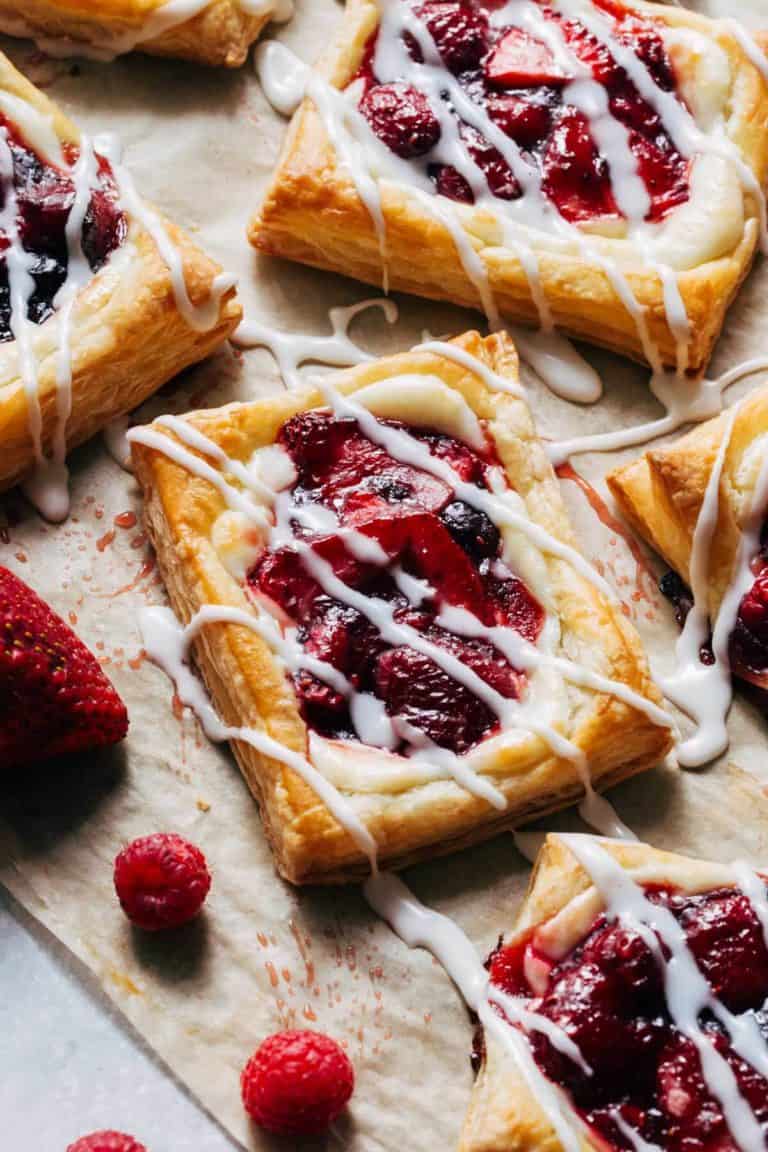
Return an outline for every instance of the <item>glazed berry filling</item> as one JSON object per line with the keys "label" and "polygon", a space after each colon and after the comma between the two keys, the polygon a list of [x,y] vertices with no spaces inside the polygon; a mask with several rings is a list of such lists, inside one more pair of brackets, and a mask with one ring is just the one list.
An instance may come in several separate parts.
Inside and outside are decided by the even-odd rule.
{"label": "glazed berry filling", "polygon": [[[592,138],[586,116],[568,101],[568,84],[574,79],[556,62],[548,45],[522,29],[503,24],[502,5],[493,0],[415,0],[412,9],[430,34],[447,73],[451,73],[474,103],[483,108],[492,120],[521,149],[525,159],[538,170],[543,192],[566,220],[577,222],[621,216],[612,191],[609,165]],[[657,221],[689,197],[688,162],[677,152],[660,119],[604,45],[582,25],[537,0],[546,20],[557,26],[569,50],[606,90],[611,115],[629,131],[628,142],[650,197],[649,221]],[[441,123],[426,95],[412,86],[404,75],[396,82],[381,83],[374,70],[375,36],[355,79],[364,83],[359,108],[378,138],[403,159],[422,158],[437,191],[453,200],[473,202],[473,193],[464,177],[452,166],[429,158],[441,136]],[[675,91],[674,73],[656,24],[609,0],[595,0],[612,27],[612,37],[635,52],[663,92]],[[484,175],[493,196],[512,201],[521,195],[520,186],[504,157],[482,134],[457,118],[466,149]],[[409,32],[403,37],[413,60],[422,62],[422,51]],[[447,90],[441,96],[450,115],[456,116]]]}
{"label": "glazed berry filling", "polygon": [[[355,557],[337,532],[310,533],[294,522],[294,530],[353,589],[388,603],[397,621],[415,628],[425,639],[457,657],[506,699],[519,698],[526,680],[487,639],[457,636],[437,622],[442,605],[465,608],[486,625],[508,625],[534,643],[543,623],[543,611],[522,582],[503,564],[500,533],[485,514],[457,497],[446,483],[417,468],[398,461],[364,435],[356,422],[310,411],[294,417],[283,426],[278,441],[290,455],[298,476],[290,494],[295,505],[314,505],[334,513],[341,528],[353,528],[385,552],[386,564]],[[356,692],[371,694],[383,702],[388,715],[414,726],[437,744],[460,754],[499,729],[497,714],[426,655],[412,647],[387,644],[374,624],[355,608],[326,594],[295,550],[287,546],[266,552],[247,576],[250,591],[269,598],[297,626],[297,638],[307,654],[331,664],[349,680]],[[303,669],[293,679],[306,724],[326,737],[356,739],[349,698]],[[409,433],[455,470],[463,481],[486,490],[495,460],[490,448],[480,453],[441,432],[408,428]],[[401,572],[423,582],[423,595],[404,595]]]}
{"label": "glazed berry filling", "polygon": [[[752,586],[742,599],[729,645],[731,666],[738,675],[762,688],[768,687],[766,680],[768,673],[768,521],[762,528],[760,549],[751,566],[757,575]],[[676,620],[681,627],[693,603],[691,592],[681,578],[676,573],[669,571],[662,577],[659,586],[662,593],[674,605]],[[711,649],[708,645],[702,648],[701,657],[705,663],[712,663]]]}
{"label": "glazed berry filling", "polygon": [[[75,188],[71,175],[41,158],[25,142],[16,128],[0,118],[13,159],[13,182],[17,203],[17,222],[22,248],[32,257],[29,270],[35,285],[28,302],[27,319],[37,324],[44,322],[55,310],[54,300],[67,278],[68,260],[66,224],[75,199]],[[81,239],[82,249],[92,271],[96,272],[126,237],[127,223],[119,205],[118,193],[108,161],[98,157],[99,188],[94,191],[84,219]],[[0,271],[0,341],[13,339],[11,328],[11,301],[7,265],[4,259]],[[78,156],[73,146],[65,146],[64,151],[67,162],[73,165]],[[0,255],[8,249],[8,238],[0,232]],[[3,190],[2,208],[6,194]]]}
{"label": "glazed berry filling", "polygon": [[[628,928],[600,917],[587,936],[567,957],[553,962],[537,946],[537,936],[499,948],[487,961],[492,982],[516,997],[524,997],[528,1007],[559,1025],[576,1045],[593,1072],[589,1076],[538,1031],[528,1035],[537,1064],[547,1077],[563,1088],[586,1123],[608,1148],[633,1149],[633,1143],[622,1131],[616,1117],[645,1140],[670,1152],[729,1152],[738,1149],[718,1103],[709,1090],[696,1048],[674,1025],[666,1005],[661,970],[645,942]],[[762,928],[751,904],[741,892],[726,889],[693,896],[662,888],[647,891],[648,899],[668,907],[685,931],[689,947],[716,997],[734,1013],[750,1015],[764,1037],[768,1039],[768,1014],[764,1009],[768,991],[768,956]],[[699,1021],[710,1040],[732,1068],[742,1096],[748,1101],[768,1137],[768,1082],[732,1051],[728,1035],[711,1017]],[[535,973],[536,990],[531,989],[526,974]]]}

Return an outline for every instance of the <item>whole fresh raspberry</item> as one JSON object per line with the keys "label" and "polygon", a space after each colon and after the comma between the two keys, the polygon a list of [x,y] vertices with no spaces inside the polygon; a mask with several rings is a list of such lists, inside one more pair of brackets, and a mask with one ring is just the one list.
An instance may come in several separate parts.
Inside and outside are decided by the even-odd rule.
{"label": "whole fresh raspberry", "polygon": [[0,766],[9,769],[63,755],[77,753],[118,742],[125,737],[129,723],[126,708],[96,659],[63,620],[30,588],[7,569],[0,567]]}
{"label": "whole fresh raspberry", "polygon": [[178,927],[191,920],[198,914],[210,889],[211,879],[203,853],[195,846],[174,833],[158,833],[134,840],[117,855],[114,868],[114,884],[122,908],[133,924],[149,932]]}
{"label": "whole fresh raspberry", "polygon": [[342,1111],[352,1094],[354,1086],[354,1072],[351,1062],[337,1042],[323,1034],[307,1030],[291,1030],[269,1036],[259,1047],[244,1068],[241,1077],[241,1090],[244,1107],[254,1122],[273,1134],[301,1137],[323,1133]]}
{"label": "whole fresh raspberry", "polygon": [[114,1131],[104,1130],[81,1137],[67,1148],[66,1152],[147,1152],[146,1148],[132,1136]]}

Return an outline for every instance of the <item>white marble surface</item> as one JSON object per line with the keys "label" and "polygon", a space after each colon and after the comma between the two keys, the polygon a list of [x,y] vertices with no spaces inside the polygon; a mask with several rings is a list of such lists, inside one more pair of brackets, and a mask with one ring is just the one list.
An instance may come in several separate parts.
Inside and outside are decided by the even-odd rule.
{"label": "white marble surface", "polygon": [[0,1124],[0,1147],[11,1152],[63,1152],[77,1136],[106,1127],[130,1132],[145,1143],[149,1152],[233,1152],[237,1147],[198,1108],[133,1035],[52,938],[24,915],[0,889]]}

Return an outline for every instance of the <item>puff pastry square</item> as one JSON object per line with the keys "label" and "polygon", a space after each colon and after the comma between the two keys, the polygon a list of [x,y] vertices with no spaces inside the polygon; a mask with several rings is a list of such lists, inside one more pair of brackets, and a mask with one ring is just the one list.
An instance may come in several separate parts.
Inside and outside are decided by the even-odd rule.
{"label": "puff pastry square", "polygon": [[238,67],[245,62],[250,47],[281,7],[280,0],[265,0],[261,4],[245,0],[125,0],[0,0],[0,32],[8,35],[33,38],[46,53],[56,56],[82,56],[108,60],[133,50],[159,56],[176,57],[214,66]]}
{"label": "puff pastry square", "polygon": [[349,0],[340,33],[315,75],[290,127],[279,166],[250,227],[250,240],[260,250],[412,293],[485,310],[494,325],[498,314],[514,321],[557,325],[568,333],[652,364],[698,372],[706,364],[728,308],[754,257],[768,150],[768,83],[731,27],[672,6],[607,0],[561,0],[517,6],[437,0],[412,5],[406,0]]}
{"label": "puff pastry square", "polygon": [[[539,855],[525,902],[509,935],[505,933],[489,961],[491,1003],[495,992],[507,993],[508,1001],[496,1001],[496,1011],[517,1022],[487,1029],[476,1045],[481,1063],[460,1145],[460,1152],[574,1152],[626,1150],[651,1147],[664,1150],[763,1148],[768,1117],[768,1081],[764,1078],[766,1045],[762,1008],[768,989],[768,950],[761,921],[766,909],[766,878],[743,865],[717,865],[657,850],[643,844],[549,835]],[[668,961],[672,955],[686,985],[679,995]],[[710,1052],[705,1073],[699,1052]],[[749,1042],[739,1029],[754,1030]]]}
{"label": "puff pastry square", "polygon": [[[762,387],[749,394],[738,406],[729,430],[729,412],[698,426],[673,443],[647,451],[638,459],[609,473],[607,482],[625,518],[667,562],[681,580],[664,579],[662,587],[684,612],[687,606],[692,546],[707,488],[724,436],[728,435],[718,491],[717,519],[706,564],[707,613],[713,623],[736,574],[737,559],[744,529],[754,514],[754,500],[760,501],[760,476],[768,442],[768,388]],[[762,688],[768,687],[768,594],[768,562],[764,531],[749,561],[756,580],[741,600],[730,642],[730,665],[736,674]]]}
{"label": "puff pastry square", "polygon": [[[255,727],[306,758],[336,787],[377,842],[379,860],[395,866],[462,847],[576,800],[584,791],[572,750],[583,752],[595,785],[601,789],[658,762],[670,746],[669,730],[638,701],[575,685],[550,658],[562,657],[658,703],[637,635],[618,605],[579,572],[557,483],[521,397],[490,387],[488,379],[515,386],[518,358],[507,337],[469,334],[454,342],[455,352],[417,350],[359,366],[332,377],[336,394],[374,414],[376,429],[404,426],[441,476],[374,445],[355,417],[332,416],[322,395],[313,388],[186,417],[186,459],[171,459],[158,443],[133,443],[135,470],[144,492],[146,521],[173,607],[184,623],[206,604],[269,613],[316,663],[291,674],[261,637],[233,623],[207,622],[198,635],[193,652],[220,717],[229,725]],[[296,883],[350,880],[368,871],[364,853],[297,773],[237,740],[233,750],[261,810],[280,873]],[[228,483],[242,489],[242,464],[274,490],[281,545],[253,524],[219,481],[195,472],[200,444],[189,439],[202,432],[207,464],[229,474]],[[521,674],[484,634],[444,616],[450,607],[503,623],[545,656],[541,665]],[[466,502],[490,486],[532,526],[527,531],[495,525]],[[521,711],[500,723],[484,686],[466,682],[466,665]],[[377,608],[414,627],[406,644],[371,616],[374,597]],[[448,648],[462,664],[460,683],[454,670],[422,647],[427,641]],[[319,576],[307,559],[294,552],[308,539],[327,567]],[[176,449],[181,425],[161,421],[150,427]],[[336,679],[331,682],[315,677],[318,658],[334,665]],[[356,592],[331,584],[327,565]],[[285,526],[296,518],[299,537],[286,541]],[[352,692],[337,683],[339,670],[355,686]],[[360,551],[370,536],[381,552]],[[552,752],[561,736],[573,744]]]}
{"label": "puff pastry square", "polygon": [[[129,412],[181,370],[205,357],[224,341],[239,321],[241,310],[232,287],[217,289],[220,268],[199,250],[183,232],[142,203],[132,186],[126,190],[107,159],[97,153],[59,109],[0,55],[0,113],[3,129],[3,167],[13,166],[15,209],[3,212],[4,248],[0,273],[0,492],[16,484],[36,465],[84,441],[114,417]],[[86,149],[94,166],[79,205],[83,177],[76,174]],[[71,215],[80,211],[83,219],[75,241],[66,234]],[[9,174],[2,177],[6,205],[10,183]],[[71,290],[72,297],[64,302],[60,293]],[[158,235],[168,251],[160,255]],[[9,228],[16,238],[8,250]],[[187,293],[180,310],[180,290]],[[11,270],[9,251],[17,262]]]}

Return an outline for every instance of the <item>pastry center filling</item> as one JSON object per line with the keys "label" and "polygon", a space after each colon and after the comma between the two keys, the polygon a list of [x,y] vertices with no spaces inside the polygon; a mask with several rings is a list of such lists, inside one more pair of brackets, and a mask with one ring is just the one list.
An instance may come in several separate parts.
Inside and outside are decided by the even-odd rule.
{"label": "pastry center filling", "polygon": [[[356,421],[313,410],[290,419],[281,430],[278,441],[293,461],[297,477],[286,497],[295,511],[291,524],[296,540],[307,545],[347,587],[364,597],[365,612],[324,590],[299,550],[289,544],[266,551],[246,576],[251,592],[267,599],[291,621],[304,654],[324,662],[345,677],[353,691],[344,693],[303,666],[293,678],[305,723],[323,736],[377,744],[354,701],[367,700],[391,719],[395,739],[385,746],[402,753],[422,737],[459,755],[500,729],[500,718],[490,705],[422,650],[428,644],[453,657],[506,701],[521,698],[526,679],[487,638],[457,635],[438,621],[445,606],[464,609],[485,627],[504,625],[535,643],[545,618],[542,608],[502,559],[501,533],[483,512],[458,499],[446,482],[396,458],[366,437]],[[441,432],[408,427],[408,434],[450,465],[464,482],[486,489],[503,474],[489,444],[480,452]],[[386,641],[376,621],[383,618],[412,629],[420,647]],[[380,421],[384,426],[404,427],[391,421]]]}
{"label": "pastry center filling", "polygon": [[[582,23],[537,0],[527,1],[561,49],[556,56],[551,44],[512,22],[518,6],[494,0],[428,0],[424,3],[402,0],[410,15],[416,17],[434,44],[446,78],[453,76],[464,94],[520,150],[523,161],[534,169],[542,193],[570,223],[623,217],[615,198],[618,182],[626,180],[627,154],[647,192],[646,220],[658,221],[689,197],[689,164],[676,150],[660,118],[607,48]],[[445,156],[456,146],[445,139],[445,115],[456,122],[460,144],[482,174],[490,195],[509,202],[522,196],[521,187],[507,160],[478,127],[461,117],[447,87],[423,91],[419,70],[404,66],[402,76],[382,83],[376,71],[380,50],[389,59],[381,28],[372,38],[355,81],[363,86],[359,109],[378,138],[398,157],[424,165],[436,191],[456,201],[473,202],[477,196],[467,179]],[[613,40],[633,50],[661,92],[675,92],[675,74],[654,20],[631,13],[613,0],[595,0],[595,6],[610,23]],[[606,128],[599,147],[587,111],[595,102],[595,91],[585,92],[584,80],[600,85],[600,107],[593,113]],[[424,50],[408,30],[401,35],[411,61],[424,62]]]}
{"label": "pastry center filling", "polygon": [[[526,940],[498,948],[488,960],[491,982],[559,1026],[574,1043],[592,1071],[590,1075],[539,1031],[527,1035],[540,1070],[565,1091],[589,1128],[608,1148],[632,1150],[640,1146],[637,1136],[667,1152],[726,1151],[738,1149],[718,1101],[713,1094],[694,1043],[678,1030],[670,1017],[659,963],[643,939],[621,923],[600,917],[580,944],[561,959],[553,960],[540,948],[536,932]],[[670,910],[685,933],[688,947],[716,998],[736,1015],[749,1018],[764,1040],[768,1039],[768,952],[760,923],[749,899],[738,890],[724,889],[693,896],[664,888],[645,888],[647,899]],[[712,1016],[699,1020],[706,1039],[728,1063],[744,1099],[768,1136],[768,1082],[732,1049],[728,1033]]]}
{"label": "pastry center filling", "polygon": [[[25,267],[34,284],[27,302],[27,318],[37,324],[43,323],[56,309],[56,296],[67,279],[69,259],[66,225],[76,199],[76,189],[71,174],[39,156],[24,140],[21,134],[12,124],[0,118],[13,162],[13,188],[16,199],[16,223],[20,248],[26,256]],[[109,163],[103,157],[97,157],[98,187],[94,189],[84,218],[81,235],[82,251],[92,271],[96,272],[126,237],[127,223],[119,204],[119,196]],[[12,340],[12,304],[7,255],[10,244],[8,235],[0,231],[0,341]],[[9,191],[10,173],[2,175],[2,200],[0,210],[6,206]],[[64,150],[67,161],[74,166],[78,153],[74,146],[66,146]]]}

